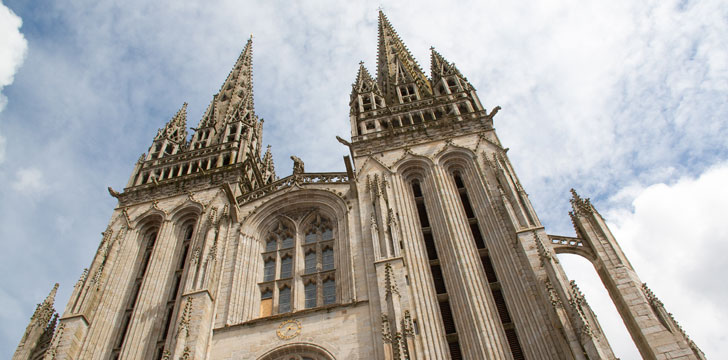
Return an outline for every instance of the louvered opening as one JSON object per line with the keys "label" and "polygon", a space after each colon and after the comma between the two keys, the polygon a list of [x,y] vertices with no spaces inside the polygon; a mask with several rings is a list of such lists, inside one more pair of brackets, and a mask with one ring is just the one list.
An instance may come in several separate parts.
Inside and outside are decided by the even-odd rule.
{"label": "louvered opening", "polygon": [[496,274],[489,256],[487,255],[483,255],[482,257],[481,255],[481,260],[487,279],[489,283],[493,283],[498,281],[496,275]]}
{"label": "louvered opening", "polygon": [[451,342],[448,344],[449,348],[450,355],[452,360],[458,360],[462,359],[462,355],[458,341],[454,341],[456,342]]}
{"label": "louvered opening", "polygon": [[423,236],[426,248],[428,259],[429,260],[437,260],[438,256],[436,248],[434,243],[434,239],[432,233],[428,230],[423,230]]}
{"label": "louvered opening", "polygon": [[493,298],[495,302],[502,323],[506,324],[512,322],[501,290],[497,289],[493,289],[492,292]]}
{"label": "louvered opening", "polygon": [[506,335],[512,355],[514,360],[525,360],[525,355],[524,357],[523,351],[520,345],[517,334],[514,328],[509,329],[505,330]]}
{"label": "louvered opening", "polygon": [[443,275],[441,269],[439,265],[431,265],[431,271],[435,288],[437,294],[444,294],[447,292],[445,284]]}
{"label": "louvered opening", "polygon": [[424,202],[421,197],[416,199],[417,205],[417,209],[421,227],[428,227],[430,226]]}
{"label": "louvered opening", "polygon": [[470,225],[471,232],[477,248],[480,249],[486,248],[485,247],[484,241],[479,228],[477,221],[473,221]]}
{"label": "louvered opening", "polygon": [[458,192],[460,192],[460,196],[467,218],[474,218],[475,216],[467,194],[464,189],[462,189]]}
{"label": "louvered opening", "polygon": [[456,333],[456,330],[454,321],[451,308],[449,304],[449,301],[445,300],[440,302],[439,305],[444,326],[446,334],[452,334]]}

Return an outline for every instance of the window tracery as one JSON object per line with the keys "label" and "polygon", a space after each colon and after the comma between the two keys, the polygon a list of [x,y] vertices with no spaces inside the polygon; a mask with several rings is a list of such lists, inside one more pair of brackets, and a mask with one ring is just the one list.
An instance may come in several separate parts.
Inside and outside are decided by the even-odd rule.
{"label": "window tracery", "polygon": [[332,304],[336,303],[336,281],[335,230],[331,220],[319,213],[306,218],[297,226],[286,220],[279,220],[266,235],[264,244],[262,280],[260,284],[261,298],[260,317]]}

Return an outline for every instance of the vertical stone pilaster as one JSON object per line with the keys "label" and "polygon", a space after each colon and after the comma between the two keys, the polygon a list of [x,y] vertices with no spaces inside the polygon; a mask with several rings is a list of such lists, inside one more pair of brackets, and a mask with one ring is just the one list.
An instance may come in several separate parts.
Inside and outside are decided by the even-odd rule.
{"label": "vertical stone pilaster", "polygon": [[494,304],[489,301],[488,285],[483,276],[479,257],[469,234],[470,230],[463,213],[459,198],[448,173],[440,167],[436,167],[433,172],[433,187],[439,190],[431,192],[437,195],[428,208],[432,210],[428,213],[433,221],[433,229],[437,232],[439,242],[438,249],[449,295],[451,301],[462,349],[465,356],[478,356],[488,359],[511,359],[506,339],[499,323],[499,316]]}

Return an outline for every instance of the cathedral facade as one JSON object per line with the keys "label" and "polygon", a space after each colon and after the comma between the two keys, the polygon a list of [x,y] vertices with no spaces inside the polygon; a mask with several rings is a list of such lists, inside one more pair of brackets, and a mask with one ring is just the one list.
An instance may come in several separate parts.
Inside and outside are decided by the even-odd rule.
{"label": "cathedral facade", "polygon": [[263,123],[254,111],[252,79],[252,39],[248,42],[189,139],[186,121],[186,104],[160,129],[147,153],[140,157],[124,190],[108,192],[119,200],[93,260],[78,281],[61,316],[53,308],[56,287],[36,311],[12,359],[295,360],[398,359],[616,359],[598,322],[575,283],[568,280],[555,254],[579,254],[593,263],[644,359],[705,359],[703,354],[668,313],[658,298],[642,283],[594,206],[572,191],[574,236],[550,235],[542,226],[492,126],[498,107],[487,112],[465,75],[432,48],[430,76],[424,73],[381,11],[375,77],[361,63],[350,97],[351,139],[338,139],[350,152],[344,159],[346,172],[307,173],[303,161],[292,155],[293,174],[277,177],[270,149],[262,150]]}

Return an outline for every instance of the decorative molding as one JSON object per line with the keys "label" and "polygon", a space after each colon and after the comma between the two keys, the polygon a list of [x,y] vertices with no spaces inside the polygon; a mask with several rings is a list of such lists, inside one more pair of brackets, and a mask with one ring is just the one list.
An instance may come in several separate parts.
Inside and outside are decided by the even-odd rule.
{"label": "decorative molding", "polygon": [[185,337],[189,336],[189,331],[190,323],[192,308],[192,298],[187,296],[186,301],[179,324],[177,335],[181,334],[184,330]]}
{"label": "decorative molding", "polygon": [[390,326],[388,318],[386,314],[382,314],[381,316],[382,328],[382,337],[384,342],[387,343],[391,343],[392,341],[392,337],[390,329]]}
{"label": "decorative molding", "polygon": [[397,296],[401,296],[398,290],[395,277],[394,278],[393,270],[390,263],[385,263],[385,293],[387,297],[392,296],[392,294],[396,294]]}
{"label": "decorative molding", "polygon": [[548,292],[549,298],[551,304],[555,309],[563,307],[563,305],[555,289],[550,281],[551,280],[545,279],[544,283]]}

